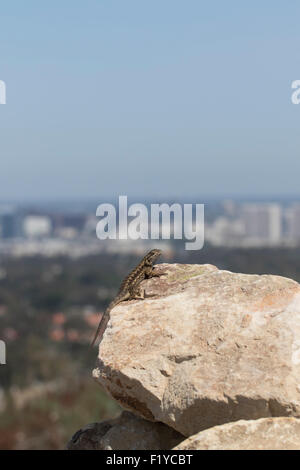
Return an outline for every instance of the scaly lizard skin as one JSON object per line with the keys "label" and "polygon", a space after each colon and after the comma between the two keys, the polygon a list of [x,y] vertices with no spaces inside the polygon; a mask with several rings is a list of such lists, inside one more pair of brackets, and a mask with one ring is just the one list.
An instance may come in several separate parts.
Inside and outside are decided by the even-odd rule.
{"label": "scaly lizard skin", "polygon": [[124,280],[121,285],[118,293],[114,300],[109,305],[105,311],[98,326],[95,336],[91,344],[92,348],[98,337],[101,339],[105,330],[110,317],[110,313],[113,308],[120,303],[126,300],[140,299],[144,299],[144,292],[141,291],[139,284],[145,279],[162,275],[160,274],[156,274],[153,269],[153,265],[161,254],[161,250],[155,249],[147,253],[145,257],[141,261],[130,273]]}

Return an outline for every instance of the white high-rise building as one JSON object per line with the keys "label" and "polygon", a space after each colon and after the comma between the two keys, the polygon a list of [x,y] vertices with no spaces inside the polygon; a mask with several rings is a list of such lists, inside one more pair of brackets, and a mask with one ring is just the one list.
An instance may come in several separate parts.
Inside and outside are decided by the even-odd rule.
{"label": "white high-rise building", "polygon": [[280,244],[282,237],[282,211],[279,204],[271,203],[253,203],[249,204],[244,204],[241,209],[241,216],[244,226],[245,234],[245,238],[250,244],[259,245],[263,244],[276,245]]}
{"label": "white high-rise building", "polygon": [[23,229],[25,236],[31,238],[40,237],[44,237],[50,235],[52,227],[51,221],[49,217],[45,216],[35,215],[29,215],[25,217],[23,225]]}

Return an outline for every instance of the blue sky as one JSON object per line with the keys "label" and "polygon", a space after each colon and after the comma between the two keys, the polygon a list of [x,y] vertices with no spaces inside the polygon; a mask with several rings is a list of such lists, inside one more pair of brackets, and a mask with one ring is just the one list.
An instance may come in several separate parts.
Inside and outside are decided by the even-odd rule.
{"label": "blue sky", "polygon": [[202,197],[299,194],[300,152],[300,107],[291,103],[291,82],[300,78],[299,2],[265,1],[242,2],[238,1],[114,0],[60,1],[42,2],[37,0],[11,1],[0,5],[0,78],[7,84],[7,105],[0,105],[0,200],[27,200],[108,198],[124,194],[136,197],[194,197],[200,201]]}

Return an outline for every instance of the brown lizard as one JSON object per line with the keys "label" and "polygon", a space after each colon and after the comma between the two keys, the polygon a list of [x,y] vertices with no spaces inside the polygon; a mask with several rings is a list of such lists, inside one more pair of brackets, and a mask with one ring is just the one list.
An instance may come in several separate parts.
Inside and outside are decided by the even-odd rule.
{"label": "brown lizard", "polygon": [[153,269],[153,265],[161,254],[161,250],[157,249],[154,249],[149,252],[146,255],[141,261],[130,273],[123,281],[117,295],[108,306],[103,315],[98,326],[95,336],[91,344],[92,348],[98,337],[101,339],[105,330],[110,317],[111,310],[118,304],[126,300],[140,299],[144,299],[144,291],[142,292],[139,284],[145,279],[162,275],[163,274],[156,274]]}

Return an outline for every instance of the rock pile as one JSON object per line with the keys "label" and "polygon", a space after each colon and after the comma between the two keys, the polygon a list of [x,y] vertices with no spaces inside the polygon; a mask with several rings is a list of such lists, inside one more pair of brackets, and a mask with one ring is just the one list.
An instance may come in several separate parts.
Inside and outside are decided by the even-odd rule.
{"label": "rock pile", "polygon": [[[99,432],[95,448],[128,449],[147,449],[170,448],[180,442],[178,449],[211,448],[276,448],[276,439],[280,437],[283,448],[285,440],[288,448],[300,448],[300,416],[300,285],[293,280],[273,275],[247,275],[223,271],[211,265],[197,265],[161,264],[156,267],[167,275],[144,281],[146,299],[121,303],[111,313],[111,318],[99,349],[99,359],[93,374],[96,380],[128,413],[115,422],[106,433]],[[98,422],[96,430],[103,425]]]}

